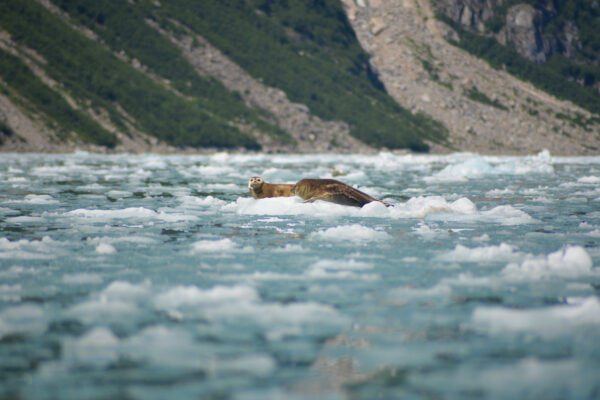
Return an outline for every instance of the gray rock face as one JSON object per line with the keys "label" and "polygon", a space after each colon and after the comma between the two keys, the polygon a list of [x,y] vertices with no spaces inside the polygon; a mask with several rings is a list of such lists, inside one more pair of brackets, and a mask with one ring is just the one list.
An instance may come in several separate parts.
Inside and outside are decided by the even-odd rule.
{"label": "gray rock face", "polygon": [[[544,33],[544,26],[548,24],[557,13],[551,1],[538,2],[536,7],[525,3],[517,4],[509,8],[504,15],[497,15],[502,9],[503,0],[432,0],[432,5],[437,13],[444,14],[467,30],[478,33],[493,36],[503,45],[512,44],[517,52],[523,56],[537,63],[544,63],[553,53],[560,53],[571,59],[575,59],[577,50],[581,48],[577,26],[571,21],[565,21],[562,31],[552,34]],[[496,27],[495,32],[490,31],[485,23],[493,18],[502,22],[502,26]]]}
{"label": "gray rock face", "polygon": [[542,13],[528,4],[519,4],[510,8],[506,15],[506,24],[504,28],[504,32],[507,42],[512,42],[517,52],[527,58],[538,63],[542,63],[546,61],[547,55],[551,54],[551,50],[548,40],[543,39],[541,30],[542,22]]}
{"label": "gray rock face", "polygon": [[456,22],[461,24],[465,28],[472,31],[483,33],[485,30],[485,22],[494,16],[494,6],[502,0],[438,0],[431,2],[437,12],[441,12]]}
{"label": "gray rock face", "polygon": [[[502,70],[493,69],[489,64],[472,56],[443,39],[457,40],[456,31],[435,19],[433,6],[443,3],[456,18],[465,20],[473,28],[496,16],[488,14],[500,0],[424,0],[397,0],[373,1],[343,0],[351,23],[363,48],[371,55],[371,64],[390,95],[401,105],[415,114],[422,113],[444,123],[449,132],[448,142],[443,144],[430,143],[433,152],[470,151],[486,154],[532,154],[546,148],[553,154],[597,154],[600,150],[599,123],[591,122],[587,129],[569,122],[580,114],[586,119],[592,117],[590,113],[568,102],[564,102],[537,89],[530,84],[519,80]],[[511,38],[532,44],[534,55],[540,47],[545,49],[544,39],[536,35],[537,14],[526,9],[522,14],[517,6],[512,23]],[[380,21],[386,28],[373,32],[373,21]]]}

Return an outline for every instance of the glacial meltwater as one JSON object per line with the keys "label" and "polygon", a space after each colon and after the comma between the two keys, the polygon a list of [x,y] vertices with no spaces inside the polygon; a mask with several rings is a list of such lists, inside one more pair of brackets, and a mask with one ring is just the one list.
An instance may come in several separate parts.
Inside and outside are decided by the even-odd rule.
{"label": "glacial meltwater", "polygon": [[[555,157],[547,152],[521,157],[491,157],[474,154],[434,155],[262,155],[218,153],[213,155],[98,155],[83,153],[60,155],[0,154],[0,397],[19,399],[258,399],[600,399],[600,157]],[[359,209],[325,202],[303,203],[297,196],[255,200],[248,194],[247,179],[256,175],[271,183],[293,183],[305,177],[332,178],[338,179],[395,206],[370,203]]]}

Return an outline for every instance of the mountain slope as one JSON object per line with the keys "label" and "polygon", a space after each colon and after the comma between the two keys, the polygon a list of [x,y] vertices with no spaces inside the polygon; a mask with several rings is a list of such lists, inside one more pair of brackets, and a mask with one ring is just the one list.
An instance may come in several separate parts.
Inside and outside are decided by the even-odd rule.
{"label": "mountain slope", "polygon": [[[171,0],[165,3],[154,0],[23,0],[0,3],[0,151],[66,151],[79,148],[101,151],[210,151],[215,149],[258,150],[273,152],[372,152],[383,148],[419,151],[475,151],[485,153],[532,153],[546,148],[556,154],[597,154],[600,150],[600,126],[595,31],[589,32],[598,17],[589,6],[580,14],[559,4],[579,4],[580,0],[485,0],[313,0],[309,1],[233,0]],[[541,45],[526,54],[519,54],[538,35]],[[516,21],[525,21],[524,30],[515,29]]]}
{"label": "mountain slope", "polygon": [[[287,151],[327,150],[348,151],[367,151],[369,146],[426,150],[424,141],[443,142],[445,131],[443,125],[421,115],[413,115],[400,107],[387,95],[368,68],[367,57],[356,41],[337,1],[314,2],[319,7],[300,10],[317,25],[303,27],[291,17],[296,11],[270,7],[268,2],[207,1],[202,3],[177,0],[162,4],[143,0],[135,2],[48,0],[24,0],[0,4],[0,23],[3,47],[12,49],[14,60],[2,54],[1,70],[6,101],[27,106],[29,117],[56,131],[49,145],[69,142],[100,145],[122,149],[125,142],[160,142],[181,148],[192,147],[242,148]],[[210,74],[203,75],[189,54],[202,42],[214,46],[231,66],[243,71],[267,92],[283,90],[286,104],[298,103],[299,114],[283,116],[264,102],[252,102],[248,94],[238,92]],[[32,70],[31,76],[40,90],[52,90],[65,99],[80,120],[89,122],[93,128],[66,125],[63,119],[68,112],[45,109],[24,94],[24,87],[10,75],[10,62],[20,62]],[[27,148],[22,136],[13,128],[14,135],[5,135],[8,142]],[[321,22],[333,22],[333,29],[320,29]],[[187,52],[180,44],[191,38],[192,44]],[[309,127],[309,132],[301,133],[298,125]],[[10,116],[4,116],[3,123],[10,127]]]}
{"label": "mountain slope", "polygon": [[[509,74],[501,68],[496,68],[450,43],[460,40],[456,31],[436,19],[430,2],[426,0],[380,0],[362,1],[344,0],[345,7],[361,44],[373,56],[371,60],[387,90],[402,106],[431,116],[435,119],[444,122],[450,132],[449,139],[451,149],[492,153],[507,153],[526,154],[546,148],[557,154],[597,154],[600,149],[599,120],[593,113],[568,101],[559,99]],[[446,151],[449,149],[433,144],[433,151]]]}

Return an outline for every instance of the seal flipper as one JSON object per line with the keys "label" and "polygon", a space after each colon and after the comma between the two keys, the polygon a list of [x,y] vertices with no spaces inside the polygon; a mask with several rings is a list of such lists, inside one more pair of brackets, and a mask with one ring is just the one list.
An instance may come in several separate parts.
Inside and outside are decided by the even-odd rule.
{"label": "seal flipper", "polygon": [[370,201],[362,201],[352,196],[347,196],[349,195],[341,193],[339,194],[333,194],[329,196],[324,200],[338,204],[348,206],[361,207]]}

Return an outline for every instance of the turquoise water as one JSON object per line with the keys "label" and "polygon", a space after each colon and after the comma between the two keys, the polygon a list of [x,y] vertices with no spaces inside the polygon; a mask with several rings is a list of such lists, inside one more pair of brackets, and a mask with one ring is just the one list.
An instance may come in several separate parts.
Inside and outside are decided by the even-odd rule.
{"label": "turquoise water", "polygon": [[[600,157],[554,157],[544,152],[527,157],[485,157],[474,154],[439,156],[392,155],[241,155],[221,153],[209,156],[97,155],[82,153],[63,155],[2,154],[0,165],[0,397],[32,399],[167,398],[244,399],[517,399],[600,399]],[[267,182],[292,183],[304,177],[330,178],[334,168],[344,174],[336,178],[395,205],[368,204],[361,209],[320,202],[303,204],[299,198],[251,199],[246,186],[250,176],[262,176]]]}

